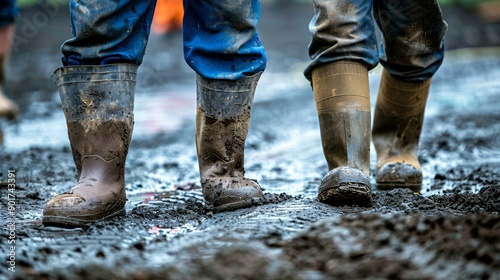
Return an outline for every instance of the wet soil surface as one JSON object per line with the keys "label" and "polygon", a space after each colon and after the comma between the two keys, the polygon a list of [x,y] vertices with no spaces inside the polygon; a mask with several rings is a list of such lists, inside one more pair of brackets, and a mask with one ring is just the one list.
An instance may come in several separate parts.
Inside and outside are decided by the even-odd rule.
{"label": "wet soil surface", "polygon": [[[5,134],[5,142],[0,154],[1,231],[0,235],[1,279],[500,279],[500,111],[497,106],[500,95],[500,48],[449,51],[445,62],[433,81],[420,148],[420,157],[424,171],[424,183],[420,194],[406,189],[378,191],[372,177],[373,201],[369,207],[334,207],[318,202],[316,196],[319,183],[327,170],[320,143],[318,122],[311,90],[301,73],[308,60],[306,49],[309,39],[307,24],[312,11],[300,4],[283,7],[264,5],[261,26],[263,43],[268,47],[269,65],[257,88],[245,159],[247,177],[258,179],[267,197],[260,205],[231,212],[214,213],[205,207],[201,193],[194,140],[195,89],[193,73],[182,60],[180,34],[153,35],[139,77],[135,107],[136,123],[126,167],[127,214],[86,228],[64,229],[41,226],[40,219],[45,201],[69,189],[77,179],[57,92],[49,77],[59,63],[58,46],[69,34],[66,11],[59,11],[30,38],[30,44],[21,45],[11,58],[8,91],[20,104],[23,114],[14,122],[1,124]],[[369,74],[373,106],[382,69],[376,68]],[[6,180],[15,175],[15,189],[10,188]],[[35,12],[27,10],[24,15],[29,19]],[[375,156],[373,146],[371,157],[373,169]],[[275,32],[279,30],[291,30],[295,32]],[[15,272],[8,270],[13,263]]]}

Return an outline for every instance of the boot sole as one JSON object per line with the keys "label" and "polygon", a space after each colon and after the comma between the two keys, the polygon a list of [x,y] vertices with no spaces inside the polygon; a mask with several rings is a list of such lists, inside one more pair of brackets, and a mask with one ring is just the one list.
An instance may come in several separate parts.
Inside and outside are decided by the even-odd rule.
{"label": "boot sole", "polygon": [[50,226],[67,228],[87,227],[96,222],[106,220],[116,216],[123,216],[127,213],[125,209],[120,210],[115,212],[102,218],[94,220],[88,220],[69,217],[61,216],[43,216],[42,221],[43,225],[47,227]]}
{"label": "boot sole", "polygon": [[318,194],[318,198],[320,202],[328,204],[334,206],[346,206],[344,205],[352,206],[350,205],[366,206],[371,205],[371,192],[370,188],[363,184],[344,183],[337,187],[332,188],[325,190]]}
{"label": "boot sole", "polygon": [[253,198],[245,200],[224,204],[219,206],[217,206],[213,207],[214,212],[218,213],[220,212],[224,212],[231,211],[244,208],[249,208],[254,206],[261,205],[263,202],[263,198]]}
{"label": "boot sole", "polygon": [[407,188],[415,192],[420,192],[422,187],[422,183],[401,183],[381,182],[377,182],[376,185],[377,189],[386,191],[391,190],[403,188]]}

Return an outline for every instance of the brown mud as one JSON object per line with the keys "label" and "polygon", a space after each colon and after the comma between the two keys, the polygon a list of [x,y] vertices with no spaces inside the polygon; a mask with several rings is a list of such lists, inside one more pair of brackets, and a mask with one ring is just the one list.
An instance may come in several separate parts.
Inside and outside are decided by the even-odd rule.
{"label": "brown mud", "polygon": [[[309,41],[307,25],[313,10],[301,4],[292,4],[283,7],[269,4],[262,7],[261,38],[268,49],[269,65],[257,88],[245,155],[246,177],[258,179],[266,198],[254,207],[216,214],[203,206],[195,144],[195,76],[182,60],[180,34],[152,37],[138,79],[135,116],[136,121],[125,170],[127,194],[127,215],[96,223],[88,228],[64,229],[41,226],[40,219],[44,204],[55,195],[68,190],[76,181],[76,172],[56,88],[50,79],[51,72],[59,66],[59,44],[70,35],[67,12],[62,8],[23,45],[11,56],[7,93],[18,101],[23,113],[16,121],[0,123],[5,133],[5,145],[0,150],[1,229],[0,234],[0,279],[500,279],[500,112],[497,107],[500,96],[500,50],[496,48],[449,51],[442,67],[433,79],[420,145],[420,159],[424,173],[424,182],[420,194],[404,189],[379,191],[373,177],[376,156],[371,148],[371,181],[374,190],[372,204],[367,207],[334,207],[318,202],[317,189],[327,169],[321,146],[319,127],[310,86],[301,73],[308,60],[306,48]],[[382,69],[377,68],[370,73],[371,104],[373,109]],[[25,10],[23,15],[30,20],[37,10]],[[15,189],[7,183],[15,174]],[[9,271],[12,258],[15,272]],[[18,36],[23,36],[23,29],[18,29]]]}

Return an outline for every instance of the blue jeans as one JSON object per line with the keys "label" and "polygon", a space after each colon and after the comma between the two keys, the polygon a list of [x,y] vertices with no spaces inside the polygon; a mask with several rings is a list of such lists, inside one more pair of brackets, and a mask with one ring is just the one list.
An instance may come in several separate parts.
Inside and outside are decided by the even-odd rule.
{"label": "blue jeans", "polygon": [[13,23],[18,14],[18,11],[15,0],[4,0],[0,1],[0,28],[8,25]]}
{"label": "blue jeans", "polygon": [[[443,19],[441,10],[436,0],[314,0],[314,8],[315,14],[311,21],[309,26],[312,36],[312,40],[309,46],[309,52],[312,62],[306,67],[304,74],[310,81],[312,71],[320,66],[341,60],[351,60],[364,63],[370,70],[380,62],[391,75],[404,81],[413,82],[425,81],[433,76],[440,66],[444,57],[444,37],[447,27]],[[376,22],[383,34],[383,41],[378,48],[375,32],[374,22]]]}
{"label": "blue jeans", "polygon": [[[185,10],[183,28],[185,60],[196,73],[207,79],[221,79],[234,80],[247,76],[251,76],[264,70],[267,61],[264,49],[259,39],[256,28],[260,15],[260,5],[258,0],[233,1],[229,0],[184,0]],[[110,1],[88,0],[70,0],[71,23],[73,38],[65,42],[61,47],[63,54],[62,65],[103,65],[115,63],[129,63],[140,65],[142,61],[149,36],[150,28],[156,0],[143,0],[139,1],[129,0]]]}

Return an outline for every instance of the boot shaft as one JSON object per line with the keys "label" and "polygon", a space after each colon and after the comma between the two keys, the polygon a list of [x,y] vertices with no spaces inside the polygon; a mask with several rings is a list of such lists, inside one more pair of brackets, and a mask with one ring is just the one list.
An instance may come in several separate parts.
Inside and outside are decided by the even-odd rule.
{"label": "boot shaft", "polygon": [[[6,81],[6,61],[7,59],[5,55],[0,55],[0,118],[14,119],[19,113],[19,109],[18,105],[4,94],[4,88]],[[0,144],[3,142],[0,138]]]}
{"label": "boot shaft", "polygon": [[319,68],[313,71],[312,82],[317,110],[318,114],[336,112],[344,112],[356,110],[363,111],[370,111],[370,100],[369,89],[368,72],[367,67],[360,63],[343,61],[329,64]]}
{"label": "boot shaft", "polygon": [[377,99],[374,116],[374,122],[372,132],[373,140],[378,154],[393,154],[412,153],[416,154],[418,150],[418,144],[423,125],[425,107],[427,102],[431,81],[430,79],[423,82],[413,83],[401,81],[391,76],[388,72],[384,70],[382,76]]}
{"label": "boot shaft", "polygon": [[261,72],[253,76],[234,81],[230,80],[216,80],[206,79],[198,75],[196,80],[197,90],[197,104],[201,111],[208,117],[219,119],[239,119],[250,115],[255,91],[259,78],[260,80]]}
{"label": "boot shaft", "polygon": [[84,158],[93,157],[98,157],[106,162],[117,161],[120,175],[124,169],[124,164],[132,134],[134,121],[133,116],[133,106],[135,91],[135,82],[137,66],[129,64],[114,64],[103,66],[73,66],[60,68],[55,71],[53,77],[59,89],[62,105],[68,128],[68,134],[79,176],[81,175],[82,165],[89,161]]}
{"label": "boot shaft", "polygon": [[328,164],[329,170],[343,166],[347,166],[362,170],[365,174],[369,174],[370,121],[370,100],[367,67],[362,64],[354,62],[337,62],[323,66],[313,71],[312,78],[314,94],[319,120],[321,136],[324,154]]}
{"label": "boot shaft", "polygon": [[376,108],[382,111],[386,115],[403,119],[415,116],[420,114],[425,110],[431,83],[431,79],[421,82],[405,82],[393,77],[384,69],[382,76],[378,94]]}
{"label": "boot shaft", "polygon": [[263,195],[259,184],[254,180],[244,178],[244,148],[249,126],[255,89],[261,73],[235,81],[219,80],[210,80],[197,76],[197,85],[196,142],[202,189],[206,203],[215,207],[215,211],[225,211],[252,206],[255,199],[260,199]]}
{"label": "boot shaft", "polygon": [[128,64],[113,64],[102,66],[71,66],[58,68],[53,74],[53,78],[58,86],[62,104],[63,111],[68,122],[76,121],[81,122],[85,129],[91,129],[97,124],[101,122],[113,120],[124,121],[129,121],[133,120],[133,112],[137,67],[136,65]]}
{"label": "boot shaft", "polygon": [[401,81],[391,76],[388,72],[384,70],[381,81],[377,101],[372,132],[373,142],[376,149],[377,157],[375,177],[379,189],[402,187],[409,188],[415,191],[420,191],[423,176],[421,166],[418,159],[418,144],[423,124],[425,107],[430,89],[431,80],[416,83]]}
{"label": "boot shaft", "polygon": [[248,131],[255,90],[260,74],[235,81],[219,80],[212,80],[206,79],[200,76],[197,77],[197,104],[196,124],[197,128],[196,139],[196,144],[198,153],[201,177],[217,175],[226,175],[236,177],[244,177],[244,147]]}

